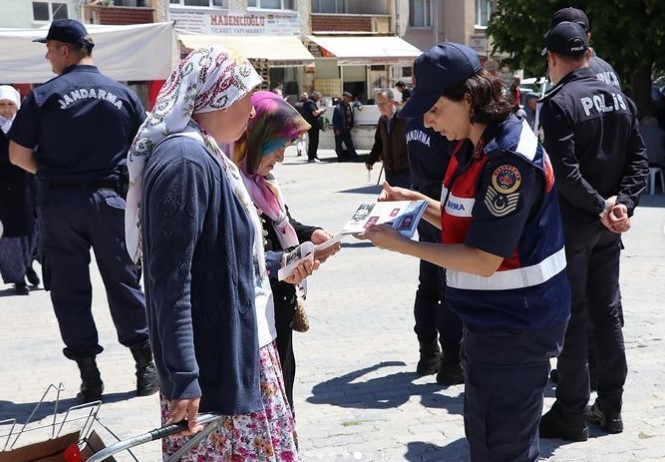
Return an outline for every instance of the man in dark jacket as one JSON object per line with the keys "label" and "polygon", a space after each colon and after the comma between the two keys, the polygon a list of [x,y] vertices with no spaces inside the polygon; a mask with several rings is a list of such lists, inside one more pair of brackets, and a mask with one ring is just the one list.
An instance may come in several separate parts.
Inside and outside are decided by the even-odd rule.
{"label": "man in dark jacket", "polygon": [[367,170],[372,170],[375,163],[380,159],[383,163],[387,182],[392,186],[411,188],[411,182],[406,143],[406,131],[407,119],[399,118],[393,91],[389,89],[383,89],[377,92],[375,100],[381,114],[375,134],[375,141],[367,160],[366,165]]}
{"label": "man in dark jacket", "polygon": [[[333,125],[335,140],[335,149],[339,162],[352,161],[356,161],[359,157],[356,151],[353,143],[351,131],[354,124],[354,110],[356,105],[353,101],[352,93],[344,91],[342,95],[342,100],[336,106],[333,113]],[[343,148],[343,143],[346,147],[346,153]],[[362,106],[358,109],[361,110]]]}
{"label": "man in dark jacket", "polygon": [[309,140],[307,153],[308,159],[308,163],[313,163],[319,161],[317,153],[318,149],[321,126],[318,119],[325,112],[326,108],[319,108],[318,103],[321,96],[319,92],[313,92],[303,106],[303,116],[305,119],[312,127],[307,131]]}

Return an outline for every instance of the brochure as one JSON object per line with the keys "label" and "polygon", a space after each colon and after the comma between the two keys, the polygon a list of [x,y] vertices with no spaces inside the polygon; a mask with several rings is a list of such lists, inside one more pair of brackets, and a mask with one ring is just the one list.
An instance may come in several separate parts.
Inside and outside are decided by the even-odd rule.
{"label": "brochure", "polygon": [[283,265],[278,272],[278,280],[281,281],[293,274],[295,268],[299,265],[301,261],[306,259],[312,261],[314,258],[315,247],[311,242],[307,241],[302,243],[292,251],[283,256]]}
{"label": "brochure", "polygon": [[423,200],[415,201],[392,201],[368,203],[363,203],[359,205],[351,218],[343,228],[341,234],[361,234],[370,226],[381,224],[389,224],[401,234],[406,237],[411,238],[415,233],[419,221],[427,208],[427,202]]}
{"label": "brochure", "polygon": [[284,266],[278,270],[278,278],[280,281],[293,274],[295,268],[299,265],[302,260],[308,260],[313,261],[315,257],[320,258],[329,256],[325,251],[341,241],[342,235],[338,233],[328,240],[320,244],[316,245],[309,241],[303,242],[295,249],[287,254],[284,255]]}

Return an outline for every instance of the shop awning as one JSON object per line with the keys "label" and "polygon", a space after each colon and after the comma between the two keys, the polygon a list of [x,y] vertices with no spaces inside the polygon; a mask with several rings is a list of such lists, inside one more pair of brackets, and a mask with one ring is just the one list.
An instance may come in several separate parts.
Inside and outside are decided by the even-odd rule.
{"label": "shop awning", "polygon": [[397,36],[370,36],[366,37],[350,36],[336,36],[332,37],[314,36],[307,36],[308,40],[319,46],[323,57],[337,58],[339,65],[393,64],[412,64],[414,59],[422,53],[419,49]]}
{"label": "shop awning", "polygon": [[289,66],[314,63],[314,58],[297,36],[234,36],[206,35],[179,33],[179,39],[186,48],[194,49],[208,45],[221,45],[230,47],[235,49],[249,59],[262,60],[267,60],[272,67]]}
{"label": "shop awning", "polygon": [[[114,79],[124,81],[161,80],[167,78],[179,60],[179,55],[174,26],[171,22],[149,24],[118,26],[94,25],[85,25],[95,44],[92,55],[94,62],[104,74]],[[46,46],[41,43],[33,43],[32,39],[45,37],[48,30],[48,26],[42,29],[0,29],[0,83],[42,83],[55,77],[47,60],[45,60]]]}

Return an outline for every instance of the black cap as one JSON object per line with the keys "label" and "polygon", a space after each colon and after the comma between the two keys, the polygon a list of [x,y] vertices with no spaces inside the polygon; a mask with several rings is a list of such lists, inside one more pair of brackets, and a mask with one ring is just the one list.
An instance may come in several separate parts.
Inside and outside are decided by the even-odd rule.
{"label": "black cap", "polygon": [[590,25],[588,17],[585,12],[579,9],[571,7],[567,7],[559,10],[553,15],[549,25],[549,29],[551,29],[557,25],[563,22],[574,22],[579,24],[588,33],[590,29]]}
{"label": "black cap", "polygon": [[588,49],[588,34],[580,25],[574,22],[569,22],[565,21],[558,24],[546,33],[544,40],[545,47],[540,54],[544,55],[549,51],[567,55],[577,53]]}
{"label": "black cap", "polygon": [[447,88],[462,82],[479,72],[482,68],[477,53],[468,47],[457,43],[449,42],[442,42],[431,48],[415,59],[413,69],[413,93],[400,112],[400,117],[411,118],[425,114],[437,101]]}
{"label": "black cap", "polygon": [[78,21],[71,19],[57,19],[52,22],[46,37],[33,40],[33,42],[45,43],[49,40],[54,40],[66,43],[70,43],[85,46],[94,46],[94,44],[83,24]]}

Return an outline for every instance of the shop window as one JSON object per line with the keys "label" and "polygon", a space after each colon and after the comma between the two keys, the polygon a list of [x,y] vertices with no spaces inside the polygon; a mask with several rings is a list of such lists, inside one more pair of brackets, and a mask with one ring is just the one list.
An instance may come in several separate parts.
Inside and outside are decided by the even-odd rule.
{"label": "shop window", "polygon": [[409,0],[409,24],[411,27],[422,28],[428,28],[432,27],[432,0]]}
{"label": "shop window", "polygon": [[248,7],[256,8],[269,9],[276,9],[293,10],[295,9],[294,0],[248,0]]}
{"label": "shop window", "polygon": [[312,13],[323,13],[346,14],[346,4],[345,0],[312,0]]}
{"label": "shop window", "polygon": [[226,0],[170,0],[171,5],[172,4],[185,6],[206,7],[226,7]]}
{"label": "shop window", "polygon": [[476,12],[476,27],[486,27],[493,10],[492,0],[475,0]]}
{"label": "shop window", "polygon": [[32,2],[33,10],[33,16],[35,21],[50,21],[54,19],[59,19],[68,18],[68,8],[67,3],[57,2]]}

